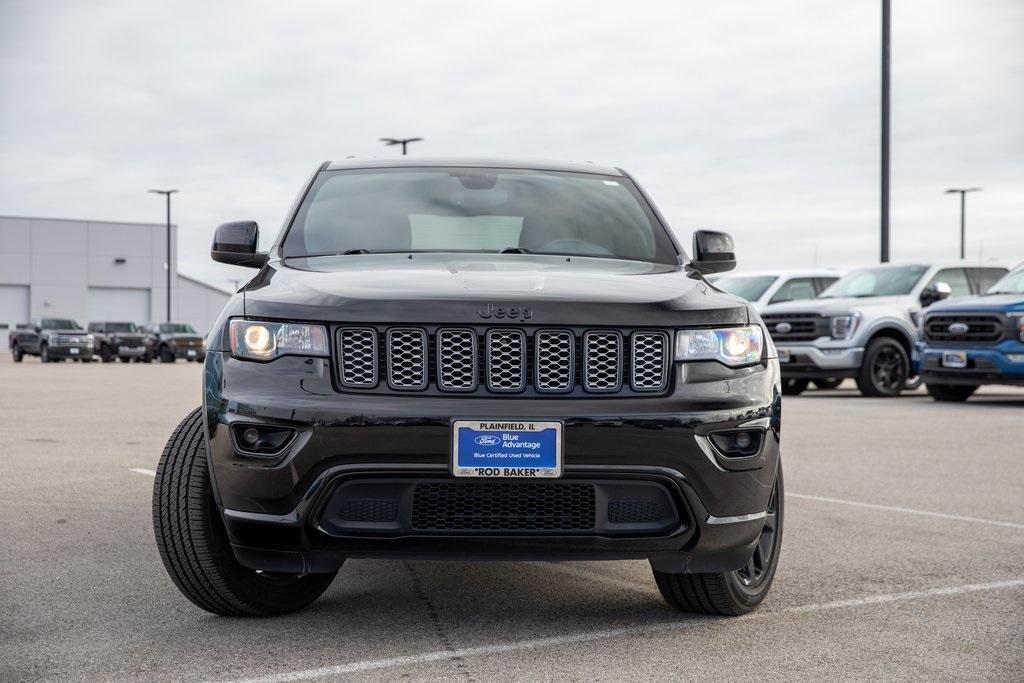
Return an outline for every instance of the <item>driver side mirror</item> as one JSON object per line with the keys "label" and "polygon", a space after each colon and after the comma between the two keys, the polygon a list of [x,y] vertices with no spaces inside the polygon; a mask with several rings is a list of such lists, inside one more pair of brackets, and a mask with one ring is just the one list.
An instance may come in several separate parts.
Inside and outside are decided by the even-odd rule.
{"label": "driver side mirror", "polygon": [[733,270],[736,266],[736,261],[733,238],[727,233],[707,230],[697,230],[693,236],[693,257],[689,265],[702,274],[718,273]]}
{"label": "driver side mirror", "polygon": [[258,226],[256,222],[251,221],[228,222],[217,227],[211,250],[211,256],[214,261],[246,267],[261,268],[269,258],[268,254],[257,252],[258,232]]}
{"label": "driver side mirror", "polygon": [[949,297],[952,293],[951,286],[945,282],[939,281],[933,283],[924,289],[921,295],[921,302],[923,306],[928,306]]}
{"label": "driver side mirror", "polygon": [[40,334],[42,331],[42,330],[41,326],[37,325],[33,328],[36,334]]}

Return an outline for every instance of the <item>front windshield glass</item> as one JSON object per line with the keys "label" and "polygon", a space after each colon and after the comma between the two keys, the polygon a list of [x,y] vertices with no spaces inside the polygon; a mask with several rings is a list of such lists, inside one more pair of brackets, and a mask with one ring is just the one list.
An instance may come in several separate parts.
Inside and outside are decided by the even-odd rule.
{"label": "front windshield glass", "polygon": [[1007,274],[988,289],[986,294],[1024,294],[1024,267]]}
{"label": "front windshield glass", "polygon": [[71,319],[41,319],[41,327],[44,329],[53,329],[60,330],[64,329],[69,330],[79,330],[83,328],[75,321]]}
{"label": "front windshield glass", "polygon": [[283,243],[284,257],[385,252],[501,252],[573,255],[634,260],[671,264],[677,263],[677,255],[668,235],[631,181],[625,177],[533,170],[473,168],[394,168],[322,172],[307,195]]}
{"label": "front windshield glass", "polygon": [[726,276],[715,280],[714,285],[719,289],[752,302],[760,299],[770,286],[777,280],[777,276]]}
{"label": "front windshield glass", "polygon": [[895,296],[909,294],[927,270],[927,266],[899,266],[897,267],[882,267],[866,268],[854,271],[834,283],[821,293],[820,298]]}
{"label": "front windshield glass", "polygon": [[194,329],[189,324],[173,323],[162,323],[160,326],[160,332],[163,333],[174,334],[195,333]]}
{"label": "front windshield glass", "polygon": [[134,323],[126,322],[113,322],[106,324],[106,330],[109,332],[136,332],[137,328]]}

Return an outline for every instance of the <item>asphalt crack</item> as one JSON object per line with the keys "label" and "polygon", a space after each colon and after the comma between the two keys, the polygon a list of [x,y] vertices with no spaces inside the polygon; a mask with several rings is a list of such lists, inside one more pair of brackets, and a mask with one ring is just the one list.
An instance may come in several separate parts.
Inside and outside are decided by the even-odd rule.
{"label": "asphalt crack", "polygon": [[433,629],[442,645],[444,650],[452,655],[450,661],[454,666],[459,677],[466,681],[475,682],[475,678],[470,670],[466,660],[455,646],[441,620],[438,608],[428,595],[421,581],[408,561],[402,561],[411,578],[414,595],[422,602],[426,609]]}

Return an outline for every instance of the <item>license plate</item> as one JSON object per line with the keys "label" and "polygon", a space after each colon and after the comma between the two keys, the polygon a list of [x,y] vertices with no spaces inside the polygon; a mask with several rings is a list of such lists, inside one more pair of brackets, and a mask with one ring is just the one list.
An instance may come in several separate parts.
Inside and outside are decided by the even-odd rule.
{"label": "license plate", "polygon": [[942,359],[942,366],[949,368],[967,368],[967,356],[966,352],[952,351],[943,352]]}
{"label": "license plate", "polygon": [[192,349],[188,349],[190,350],[187,350],[187,356],[191,358],[196,356],[196,350]]}
{"label": "license plate", "polygon": [[791,355],[789,349],[777,348],[778,357],[779,363],[789,363],[791,360]]}
{"label": "license plate", "polygon": [[454,420],[453,425],[452,450],[452,474],[457,477],[538,478],[556,478],[561,476],[562,466],[562,423],[557,421],[518,420],[514,421],[490,420]]}
{"label": "license plate", "polygon": [[78,355],[80,351],[78,348],[70,348],[68,352],[72,355]]}

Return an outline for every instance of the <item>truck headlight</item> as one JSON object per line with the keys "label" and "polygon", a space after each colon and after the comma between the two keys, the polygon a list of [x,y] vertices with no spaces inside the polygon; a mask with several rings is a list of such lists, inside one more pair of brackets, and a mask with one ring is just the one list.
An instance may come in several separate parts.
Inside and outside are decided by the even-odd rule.
{"label": "truck headlight", "polygon": [[851,337],[857,326],[860,317],[858,313],[832,317],[830,321],[830,331],[832,339],[847,339]]}
{"label": "truck headlight", "polygon": [[229,331],[232,356],[255,360],[272,360],[283,355],[328,356],[325,326],[293,323],[265,322],[235,319],[231,321]]}
{"label": "truck headlight", "polygon": [[1016,321],[1017,336],[1019,341],[1024,342],[1024,313],[1012,314],[1011,321]]}
{"label": "truck headlight", "polygon": [[677,331],[675,360],[680,361],[713,360],[731,367],[737,367],[761,362],[764,343],[762,327],[755,325],[741,327],[710,329],[686,329]]}

